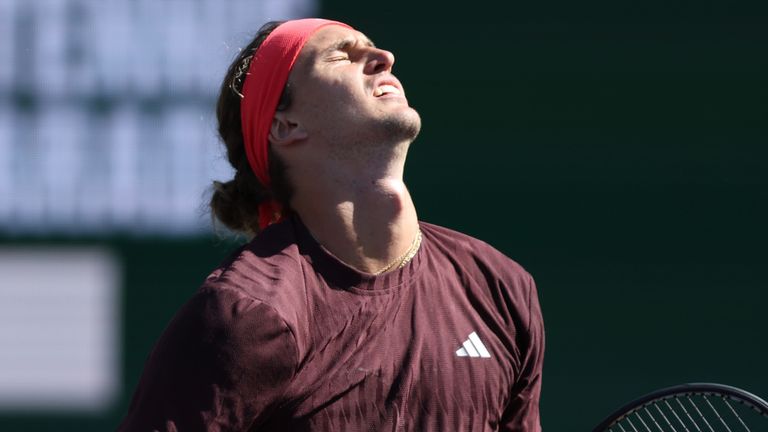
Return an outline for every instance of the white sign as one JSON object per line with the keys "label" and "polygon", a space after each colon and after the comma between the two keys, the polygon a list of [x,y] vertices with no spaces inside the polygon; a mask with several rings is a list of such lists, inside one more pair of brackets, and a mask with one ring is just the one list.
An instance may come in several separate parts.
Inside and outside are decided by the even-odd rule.
{"label": "white sign", "polygon": [[119,266],[110,251],[93,248],[20,248],[2,247],[0,251],[0,359],[0,410],[71,410],[98,412],[109,408],[120,392],[120,337]]}

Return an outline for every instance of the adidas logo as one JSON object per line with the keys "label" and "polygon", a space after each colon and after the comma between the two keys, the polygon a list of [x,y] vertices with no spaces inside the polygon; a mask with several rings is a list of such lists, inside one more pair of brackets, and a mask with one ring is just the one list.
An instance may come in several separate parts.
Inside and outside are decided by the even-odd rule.
{"label": "adidas logo", "polygon": [[462,346],[456,352],[457,357],[475,357],[490,358],[491,356],[485,346],[477,335],[476,332],[472,332],[468,337],[468,339],[463,342]]}

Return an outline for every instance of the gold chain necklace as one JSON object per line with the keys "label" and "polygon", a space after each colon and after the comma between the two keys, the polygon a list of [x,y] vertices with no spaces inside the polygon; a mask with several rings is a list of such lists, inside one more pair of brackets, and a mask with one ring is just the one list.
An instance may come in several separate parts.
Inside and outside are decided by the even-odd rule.
{"label": "gold chain necklace", "polygon": [[405,266],[415,255],[417,253],[422,241],[422,234],[419,228],[417,228],[417,233],[415,238],[408,250],[402,255],[383,268],[372,274],[379,275],[392,269],[397,268],[401,268]]}

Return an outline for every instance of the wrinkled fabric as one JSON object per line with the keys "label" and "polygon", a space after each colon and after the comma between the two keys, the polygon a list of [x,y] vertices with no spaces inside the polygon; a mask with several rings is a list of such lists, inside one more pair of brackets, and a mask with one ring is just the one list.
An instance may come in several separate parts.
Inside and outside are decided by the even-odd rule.
{"label": "wrinkled fabric", "polygon": [[[150,356],[120,431],[491,431],[540,432],[539,407],[544,343],[543,323],[535,285],[527,271],[487,244],[447,229],[421,222],[423,242],[414,259],[403,268],[376,276],[359,272],[342,263],[313,240],[300,220],[295,216],[271,226],[216,269],[170,323]],[[485,357],[470,349],[459,355],[473,332],[488,354]]]}

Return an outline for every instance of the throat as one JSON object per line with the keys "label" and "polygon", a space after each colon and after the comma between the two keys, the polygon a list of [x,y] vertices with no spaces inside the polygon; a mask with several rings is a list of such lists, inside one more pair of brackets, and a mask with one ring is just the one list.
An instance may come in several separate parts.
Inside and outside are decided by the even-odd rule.
{"label": "throat", "polygon": [[305,212],[299,211],[300,215],[316,240],[338,258],[350,266],[364,273],[379,274],[405,266],[419,249],[421,239],[416,212],[409,193],[402,181],[382,180],[368,183],[366,188],[357,188],[344,196],[338,196],[333,205],[325,211],[319,212],[317,207]]}
{"label": "throat", "polygon": [[422,239],[422,235],[421,230],[417,228],[417,232],[413,242],[407,251],[384,267],[372,273],[375,275],[379,275],[387,272],[405,267],[417,253],[421,245]]}

